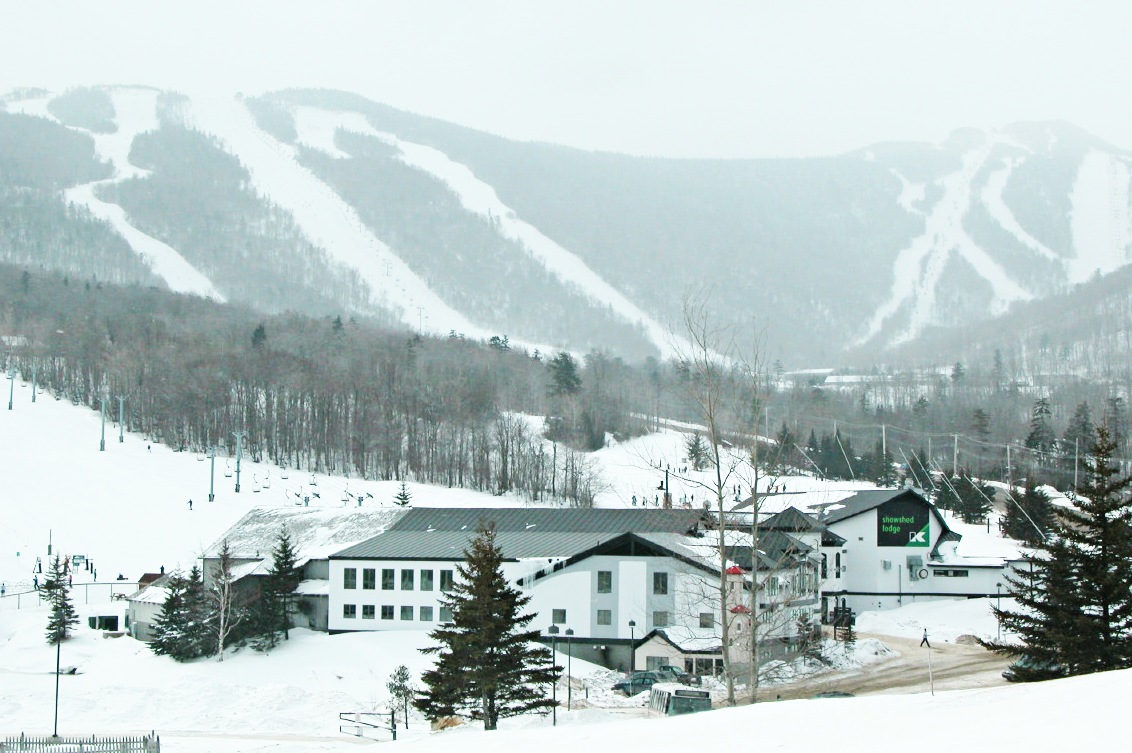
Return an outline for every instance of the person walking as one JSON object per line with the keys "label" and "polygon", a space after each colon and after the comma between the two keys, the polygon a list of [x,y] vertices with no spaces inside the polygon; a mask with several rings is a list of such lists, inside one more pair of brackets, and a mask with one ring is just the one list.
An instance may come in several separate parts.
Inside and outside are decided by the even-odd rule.
{"label": "person walking", "polygon": [[193,507],[193,503],[191,499],[189,499],[188,502],[188,507],[190,511],[191,511]]}
{"label": "person walking", "polygon": [[928,638],[928,632],[926,627],[923,632],[923,636],[920,644],[920,648],[925,646],[931,648]]}

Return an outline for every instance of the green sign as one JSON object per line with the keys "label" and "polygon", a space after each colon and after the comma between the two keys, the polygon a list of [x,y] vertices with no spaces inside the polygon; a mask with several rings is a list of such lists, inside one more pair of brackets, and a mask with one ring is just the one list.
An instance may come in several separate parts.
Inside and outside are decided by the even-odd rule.
{"label": "green sign", "polygon": [[887,547],[930,547],[930,525],[929,510],[926,503],[912,498],[904,498],[890,501],[877,508],[877,545]]}

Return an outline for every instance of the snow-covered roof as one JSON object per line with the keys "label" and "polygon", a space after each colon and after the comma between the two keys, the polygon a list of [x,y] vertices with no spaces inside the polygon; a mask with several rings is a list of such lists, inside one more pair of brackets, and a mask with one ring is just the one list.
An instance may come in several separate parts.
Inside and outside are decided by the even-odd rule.
{"label": "snow-covered roof", "polygon": [[281,531],[287,530],[300,563],[313,558],[327,558],[330,553],[351,546],[383,532],[405,511],[398,509],[365,507],[351,508],[258,507],[249,511],[205,551],[204,558],[216,558],[223,541],[227,540],[232,555],[237,559],[267,559],[278,542]]}
{"label": "snow-covered roof", "polygon": [[329,580],[323,579],[308,579],[300,582],[293,593],[300,595],[329,595],[330,588],[330,584]]}

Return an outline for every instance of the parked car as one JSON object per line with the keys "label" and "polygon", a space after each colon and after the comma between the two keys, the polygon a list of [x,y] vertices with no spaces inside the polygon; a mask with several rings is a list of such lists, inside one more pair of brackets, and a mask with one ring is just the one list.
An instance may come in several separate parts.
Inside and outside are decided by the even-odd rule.
{"label": "parked car", "polygon": [[692,676],[680,667],[673,665],[661,665],[654,670],[662,677],[665,682],[676,682],[685,685],[691,685],[694,681]]}
{"label": "parked car", "polygon": [[1065,672],[1060,665],[1050,662],[1040,661],[1029,655],[1024,655],[1008,666],[1002,673],[1002,677],[1009,682],[1022,682],[1039,679],[1049,679],[1064,676]]}
{"label": "parked car", "polygon": [[655,684],[663,681],[661,677],[657,672],[651,671],[636,672],[624,679],[619,681],[612,686],[612,690],[622,692],[627,696],[632,696],[648,690]]}

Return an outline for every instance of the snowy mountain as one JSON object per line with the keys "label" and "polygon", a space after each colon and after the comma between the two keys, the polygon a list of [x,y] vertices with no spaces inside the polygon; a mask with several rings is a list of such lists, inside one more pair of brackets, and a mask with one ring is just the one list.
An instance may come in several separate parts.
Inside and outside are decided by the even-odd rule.
{"label": "snowy mountain", "polygon": [[265,310],[363,316],[442,334],[499,335],[540,348],[606,348],[631,359],[674,352],[669,330],[679,321],[682,299],[690,289],[708,290],[717,317],[765,333],[767,356],[792,361],[832,358],[848,347],[868,350],[913,341],[927,329],[967,324],[1006,312],[1013,303],[1040,300],[1127,264],[1132,244],[1130,156],[1065,123],[1019,124],[995,132],[959,131],[943,144],[881,144],[837,157],[790,160],[679,160],[640,158],[513,141],[411,114],[342,92],[286,91],[254,98],[204,99],[140,88],[112,87],[63,92],[17,91],[5,96],[0,114],[0,260],[61,270],[78,277],[163,286]]}

